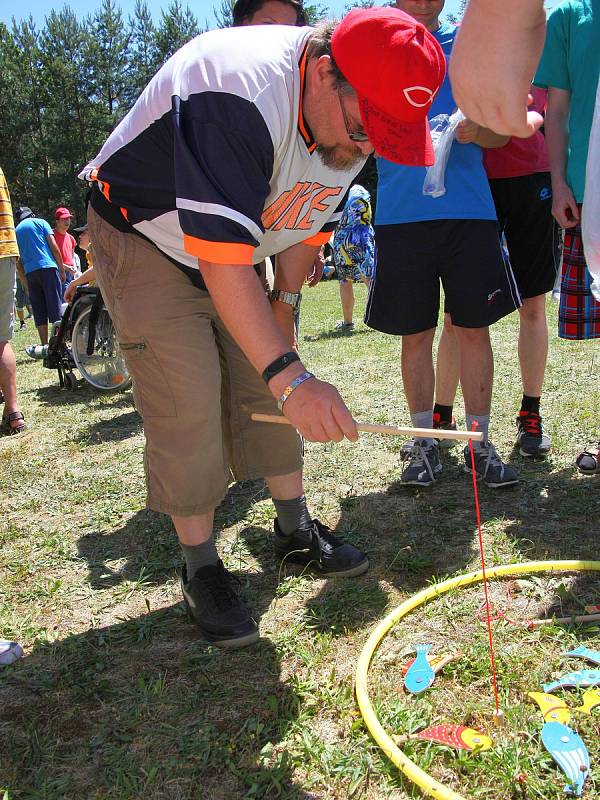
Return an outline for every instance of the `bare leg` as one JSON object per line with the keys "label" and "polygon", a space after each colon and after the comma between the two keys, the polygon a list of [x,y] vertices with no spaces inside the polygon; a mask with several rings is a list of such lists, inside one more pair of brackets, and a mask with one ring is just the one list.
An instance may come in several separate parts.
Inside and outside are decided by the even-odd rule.
{"label": "bare leg", "polygon": [[402,336],[402,353],[401,358],[402,374],[404,389],[410,413],[414,414],[432,409],[434,392],[434,372],[432,354],[432,346],[435,332],[434,328],[415,334]]}
{"label": "bare leg", "polygon": [[25,319],[24,310],[23,308],[18,308],[17,306],[16,311],[17,317],[21,323],[24,323]]}
{"label": "bare leg", "polygon": [[494,369],[493,357],[488,328],[464,328],[455,326],[454,330],[460,347],[460,378],[465,405],[465,413],[473,415],[482,416],[490,413]]}
{"label": "bare leg", "polygon": [[302,471],[298,470],[296,472],[281,476],[271,476],[264,478],[267,484],[272,497],[278,500],[289,500],[297,498],[304,494]]}
{"label": "bare leg", "polygon": [[520,325],[518,349],[523,388],[523,394],[533,397],[541,396],[548,351],[548,333],[545,309],[545,295],[539,295],[534,297],[524,299],[520,311]]}
{"label": "bare leg", "polygon": [[353,286],[351,282],[339,282],[339,288],[344,322],[350,324],[353,320],[353,313],[355,300],[354,297]]}
{"label": "bare leg", "polygon": [[[5,414],[9,414],[19,410],[17,403],[16,372],[16,363],[14,353],[10,342],[0,342],[0,389],[4,396],[5,410]],[[17,422],[11,427],[17,427]]]}
{"label": "bare leg", "polygon": [[179,539],[182,545],[192,546],[204,543],[210,539],[213,533],[214,510],[203,514],[199,514],[185,517],[179,516],[171,516]]}
{"label": "bare leg", "polygon": [[454,405],[460,374],[460,353],[459,342],[457,338],[449,314],[444,314],[444,325],[438,345],[435,380],[435,400],[437,404],[448,406]]}
{"label": "bare leg", "polygon": [[44,345],[48,344],[48,324],[36,326],[40,337],[41,344]]}

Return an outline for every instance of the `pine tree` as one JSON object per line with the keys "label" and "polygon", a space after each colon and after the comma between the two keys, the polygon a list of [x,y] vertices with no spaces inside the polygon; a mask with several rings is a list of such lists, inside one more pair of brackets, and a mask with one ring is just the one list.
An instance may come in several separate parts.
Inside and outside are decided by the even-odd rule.
{"label": "pine tree", "polygon": [[129,19],[131,42],[130,52],[131,56],[130,92],[129,103],[130,107],[156,72],[160,65],[160,56],[156,36],[156,29],[149,9],[146,0],[136,0],[134,16]]}
{"label": "pine tree", "polygon": [[172,0],[166,11],[162,11],[160,24],[156,34],[156,39],[160,62],[163,63],[182,46],[201,32],[197,19],[188,6],[182,7],[179,0]]}
{"label": "pine tree", "polygon": [[213,14],[219,28],[225,28],[233,26],[233,8],[235,4],[235,0],[221,0],[220,7],[213,7]]}

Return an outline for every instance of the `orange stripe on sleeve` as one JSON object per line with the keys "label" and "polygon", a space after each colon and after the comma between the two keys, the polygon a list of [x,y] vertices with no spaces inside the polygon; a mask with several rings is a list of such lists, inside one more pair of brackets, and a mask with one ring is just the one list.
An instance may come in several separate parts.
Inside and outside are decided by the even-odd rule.
{"label": "orange stripe on sleeve", "polygon": [[251,245],[236,243],[214,242],[197,238],[184,234],[184,250],[188,253],[208,262],[225,264],[242,265],[246,266],[252,264],[252,255],[255,248]]}
{"label": "orange stripe on sleeve", "polygon": [[105,196],[106,200],[110,202],[110,185],[109,183],[105,181],[101,181],[102,186],[101,191],[104,196]]}
{"label": "orange stripe on sleeve", "polygon": [[303,244],[314,246],[320,246],[328,242],[331,237],[332,232],[322,232],[322,231],[307,239],[302,241],[302,245]]}

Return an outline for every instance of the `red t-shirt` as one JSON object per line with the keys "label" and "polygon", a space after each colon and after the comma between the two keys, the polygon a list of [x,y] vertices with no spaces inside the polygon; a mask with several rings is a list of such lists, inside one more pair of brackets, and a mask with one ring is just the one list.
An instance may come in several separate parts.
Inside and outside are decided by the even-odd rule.
{"label": "red t-shirt", "polygon": [[[545,138],[542,132],[538,131],[527,139],[512,137],[504,147],[483,149],[484,166],[489,179],[518,177],[542,172],[546,172],[550,170],[547,152]],[[547,91],[533,86],[531,92],[534,99],[529,109],[543,114],[547,103]]]}
{"label": "red t-shirt", "polygon": [[54,229],[53,233],[58,247],[61,253],[64,265],[74,267],[74,252],[76,244],[75,238],[69,233],[60,233]]}

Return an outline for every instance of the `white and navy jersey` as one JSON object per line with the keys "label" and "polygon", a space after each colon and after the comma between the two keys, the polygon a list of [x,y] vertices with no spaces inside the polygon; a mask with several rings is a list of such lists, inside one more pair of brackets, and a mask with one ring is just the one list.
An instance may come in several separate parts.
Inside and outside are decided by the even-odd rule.
{"label": "white and navy jersey", "polygon": [[364,161],[351,170],[339,171],[324,167],[301,109],[310,29],[281,26],[249,26],[206,32],[183,46],[159,71],[80,177],[95,181],[104,196],[134,228],[157,245],[167,256],[186,267],[197,267],[197,258],[217,263],[251,264],[300,242],[323,244],[339,220],[346,192]]}

